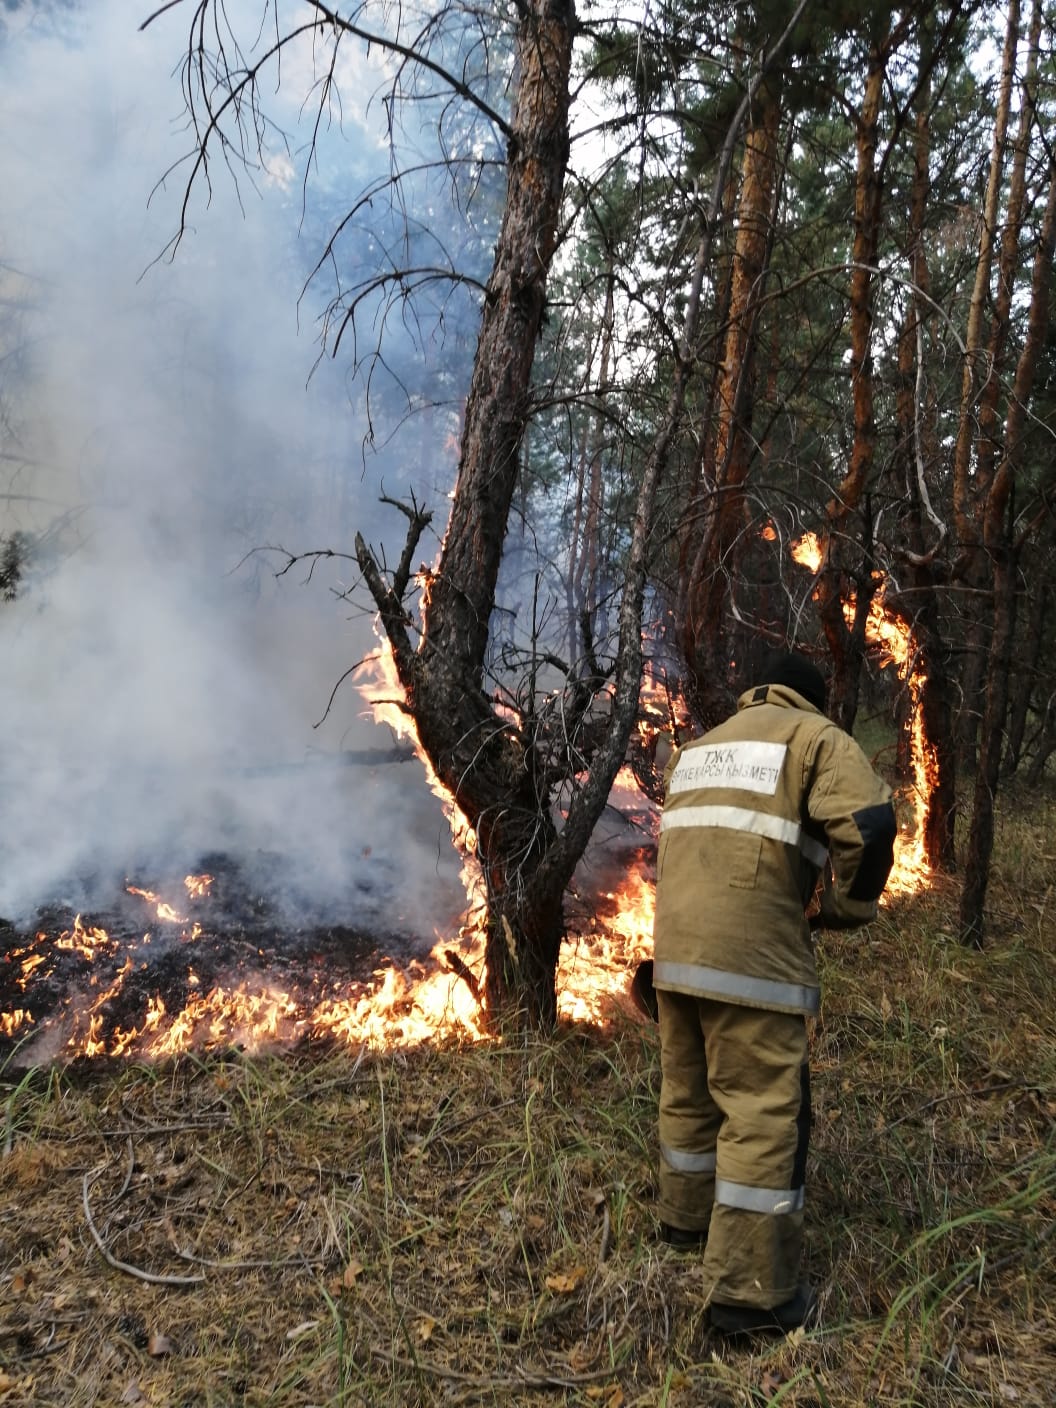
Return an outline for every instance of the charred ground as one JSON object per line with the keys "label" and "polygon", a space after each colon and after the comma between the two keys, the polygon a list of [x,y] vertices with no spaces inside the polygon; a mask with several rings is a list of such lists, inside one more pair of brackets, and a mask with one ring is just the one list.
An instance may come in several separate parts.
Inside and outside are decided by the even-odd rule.
{"label": "charred ground", "polygon": [[[273,891],[266,878],[267,864],[249,868],[228,855],[202,855],[190,873],[210,878],[206,891],[197,897],[188,893],[181,873],[137,874],[135,879],[93,877],[76,882],[77,902],[61,901],[41,907],[31,924],[17,925],[0,919],[0,1012],[23,1015],[9,1034],[0,1034],[0,1063],[14,1070],[82,1055],[88,1016],[97,1017],[93,1040],[109,1051],[119,1034],[141,1026],[150,1004],[160,999],[169,1012],[178,1013],[194,998],[216,989],[277,990],[289,994],[294,1005],[319,1002],[328,995],[366,989],[381,962],[413,962],[429,952],[430,940],[385,928],[374,918],[362,926],[336,923],[319,913],[310,896]],[[156,902],[170,902],[180,919],[161,919]]]}

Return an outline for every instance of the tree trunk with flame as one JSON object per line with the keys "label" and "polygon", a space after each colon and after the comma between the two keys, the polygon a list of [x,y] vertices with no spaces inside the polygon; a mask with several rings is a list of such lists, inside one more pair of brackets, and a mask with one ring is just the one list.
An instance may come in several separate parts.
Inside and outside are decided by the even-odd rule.
{"label": "tree trunk with flame", "polygon": [[425,515],[414,513],[398,576],[389,584],[361,536],[356,539],[357,558],[378,607],[421,744],[439,778],[474,829],[487,892],[486,984],[488,1004],[494,1013],[523,1008],[534,1022],[549,1023],[555,1016],[554,971],[563,934],[562,891],[538,880],[539,864],[555,840],[548,804],[550,778],[541,774],[532,738],[495,712],[484,690],[484,669],[496,584],[530,402],[531,369],[543,317],[547,276],[554,252],[569,146],[569,79],[575,16],[569,0],[534,0],[521,12],[514,65],[519,80],[508,145],[506,204],[487,290],[466,408],[457,483],[438,567],[423,605],[420,644],[413,648],[402,598]]}
{"label": "tree trunk with flame", "polygon": [[949,871],[955,864],[956,750],[953,735],[949,651],[942,625],[939,602],[942,571],[935,561],[947,538],[946,526],[936,514],[929,487],[930,474],[940,462],[935,399],[925,380],[925,334],[931,309],[931,281],[924,222],[930,191],[930,73],[935,54],[929,25],[922,40],[914,144],[914,170],[910,204],[907,252],[912,287],[898,343],[898,386],[896,405],[901,483],[905,491],[906,581],[898,607],[911,626],[923,753],[928,774],[923,819],[923,857],[930,867]]}
{"label": "tree trunk with flame", "polygon": [[[866,540],[854,554],[866,560],[856,572],[852,561],[855,549],[853,519],[863,507],[877,449],[872,362],[873,274],[881,225],[882,182],[876,164],[879,116],[891,38],[883,36],[871,46],[863,98],[856,125],[857,175],[850,289],[850,371],[852,388],[853,436],[847,472],[827,507],[823,563],[817,581],[816,600],[833,664],[828,713],[847,731],[853,731],[869,607],[879,581],[868,567],[869,547]],[[853,621],[848,626],[843,603],[850,596],[849,584],[853,576],[856,607]],[[867,514],[863,539],[868,539],[871,529]]]}

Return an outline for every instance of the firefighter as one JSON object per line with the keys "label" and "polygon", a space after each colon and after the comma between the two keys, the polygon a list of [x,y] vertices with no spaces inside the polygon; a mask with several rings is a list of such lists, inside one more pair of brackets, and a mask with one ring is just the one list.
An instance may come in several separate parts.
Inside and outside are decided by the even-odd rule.
{"label": "firefighter", "polygon": [[773,652],[729,720],[674,753],[667,767],[658,859],[653,972],[661,1041],[659,1212],[663,1239],[681,1250],[702,1246],[711,1326],[726,1334],[792,1329],[805,1322],[815,1306],[814,1292],[799,1282],[810,1105],[806,1019],[819,1009],[819,988],[807,911],[824,870],[818,926],[854,928],[873,919],[892,864],[895,821],[890,792],[851,737],[825,716],[825,681],[816,667],[799,652]]}

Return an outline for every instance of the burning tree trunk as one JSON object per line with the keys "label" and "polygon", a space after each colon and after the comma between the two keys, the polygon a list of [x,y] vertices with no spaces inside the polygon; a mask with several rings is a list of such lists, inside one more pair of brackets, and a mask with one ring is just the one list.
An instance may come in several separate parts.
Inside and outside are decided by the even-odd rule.
{"label": "burning tree trunk", "polygon": [[901,595],[901,610],[911,623],[919,724],[928,785],[923,818],[923,857],[930,867],[951,870],[955,862],[954,825],[956,794],[956,762],[950,698],[949,653],[941,623],[938,591],[942,575],[935,562],[947,538],[946,526],[935,512],[929,487],[929,468],[940,463],[934,394],[925,388],[924,335],[930,310],[930,273],[925,234],[925,215],[930,189],[930,67],[933,54],[922,45],[914,151],[914,168],[908,236],[908,252],[912,290],[898,345],[898,390],[896,406],[906,510],[905,523],[908,546],[904,554],[908,579]]}
{"label": "burning tree trunk", "polygon": [[508,145],[506,204],[487,291],[465,415],[458,475],[443,551],[422,612],[422,636],[414,649],[402,599],[425,515],[412,511],[408,540],[394,581],[388,584],[363,537],[356,535],[356,555],[377,605],[420,742],[441,781],[474,828],[487,891],[487,998],[494,1013],[523,1008],[534,1021],[548,1023],[555,1017],[554,973],[563,932],[562,889],[538,880],[540,863],[556,839],[549,809],[550,778],[542,770],[534,742],[513,723],[496,715],[484,690],[483,674],[503,543],[518,476],[520,449],[529,412],[531,370],[543,316],[547,275],[554,252],[569,144],[569,77],[576,16],[569,0],[535,0],[521,12],[515,62],[519,80]]}
{"label": "burning tree trunk", "polygon": [[[853,730],[869,606],[878,583],[867,560],[856,573],[851,558],[854,542],[851,522],[862,506],[872,473],[876,444],[872,358],[873,278],[881,220],[882,184],[876,161],[879,118],[889,47],[885,40],[872,44],[864,91],[856,127],[857,167],[850,300],[850,364],[854,429],[848,469],[826,509],[826,533],[815,597],[833,663],[833,678],[829,696],[829,713],[847,731]],[[843,606],[853,576],[856,611],[849,630]]]}

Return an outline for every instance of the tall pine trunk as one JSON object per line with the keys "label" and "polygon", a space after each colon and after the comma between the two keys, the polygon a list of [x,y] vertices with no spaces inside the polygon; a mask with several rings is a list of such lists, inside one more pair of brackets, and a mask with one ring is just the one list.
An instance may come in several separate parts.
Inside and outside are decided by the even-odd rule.
{"label": "tall pine trunk", "polygon": [[[955,567],[973,603],[986,602],[988,564],[982,542],[982,500],[976,490],[973,473],[973,451],[976,445],[976,404],[988,371],[986,354],[985,317],[991,297],[991,280],[995,254],[1003,172],[1019,42],[1020,0],[1009,0],[999,94],[995,117],[988,180],[981,218],[980,240],[965,336],[958,428],[954,449],[953,478],[954,523],[960,555]],[[976,740],[981,716],[984,673],[987,655],[987,611],[981,603],[971,609],[966,626],[961,708],[957,726],[958,746],[961,762],[969,766],[975,762]]]}
{"label": "tall pine trunk", "polygon": [[751,427],[754,396],[758,312],[765,288],[765,273],[772,234],[772,212],[777,178],[781,113],[781,83],[775,73],[758,87],[745,139],[725,341],[716,390],[714,435],[706,440],[709,462],[702,472],[703,522],[695,525],[695,545],[683,588],[680,628],[682,654],[687,666],[689,703],[696,718],[705,728],[717,723],[730,712],[726,618],[745,522],[745,493],[752,453]]}
{"label": "tall pine trunk", "polygon": [[1026,332],[1010,396],[1002,458],[991,483],[983,520],[983,542],[993,569],[991,640],[988,661],[987,683],[959,916],[963,941],[973,947],[981,946],[984,934],[984,909],[993,846],[995,801],[1000,776],[1016,610],[1016,554],[1011,533],[1010,510],[1030,397],[1033,389],[1038,358],[1048,327],[1054,243],[1056,236],[1056,161],[1051,161],[1047,174],[1049,188],[1034,264]]}
{"label": "tall pine trunk", "polygon": [[941,459],[936,426],[936,407],[925,377],[925,331],[930,313],[931,282],[924,222],[931,188],[929,172],[931,86],[928,77],[932,55],[929,34],[921,48],[921,69],[914,143],[914,166],[907,249],[913,291],[898,343],[898,391],[896,401],[899,453],[899,484],[905,494],[906,579],[898,607],[911,632],[914,672],[918,676],[917,703],[927,781],[924,800],[923,845],[925,860],[933,868],[952,870],[955,861],[956,750],[953,729],[951,661],[940,609],[941,563],[936,563],[947,537],[946,526],[934,511],[930,482]]}
{"label": "tall pine trunk", "polygon": [[[887,47],[886,36],[871,46],[863,97],[856,124],[856,175],[854,229],[850,291],[850,365],[853,420],[853,434],[848,469],[827,507],[822,562],[814,594],[833,665],[828,712],[847,731],[854,729],[867,617],[870,601],[877,587],[868,556],[870,525],[866,520],[862,533],[855,533],[854,520],[863,508],[873,469],[876,447],[872,346],[874,269],[881,221],[882,185],[876,161],[880,110],[886,73]],[[843,607],[853,584],[856,606],[853,622],[848,626]],[[855,537],[864,538],[860,546],[855,544]]]}

